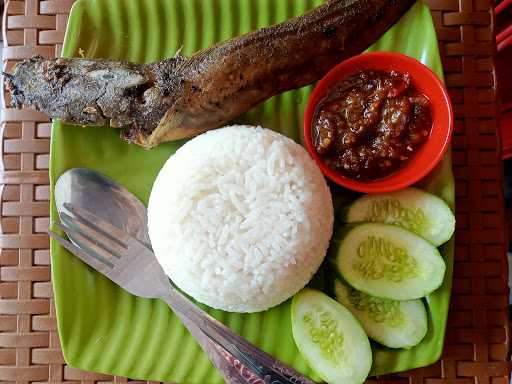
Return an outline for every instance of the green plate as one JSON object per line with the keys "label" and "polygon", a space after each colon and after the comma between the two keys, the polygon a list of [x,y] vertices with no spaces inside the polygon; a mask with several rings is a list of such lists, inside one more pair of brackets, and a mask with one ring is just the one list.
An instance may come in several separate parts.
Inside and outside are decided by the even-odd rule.
{"label": "green plate", "polygon": [[[73,367],[134,378],[185,383],[222,383],[221,379],[193,339],[164,303],[137,298],[128,294],[52,242],[51,247],[53,280],[59,332],[66,362]],[[190,54],[215,42],[287,19],[323,2],[316,0],[77,0],[71,12],[63,49],[63,57],[86,57],[124,59],[139,62],[147,62],[174,55],[182,46],[184,54]],[[58,176],[71,167],[86,167],[98,170],[124,185],[146,204],[153,182],[164,161],[184,142],[166,143],[149,152],[121,141],[116,130],[102,127],[85,128],[55,123],[52,132],[50,173],[52,189]],[[236,314],[210,310],[214,316],[266,351],[313,378],[318,378],[300,355],[293,341],[290,323],[290,306],[289,302],[265,312],[254,314]],[[439,358],[443,344],[452,276],[453,246],[451,242],[441,249],[449,267],[444,285],[428,298],[429,320],[429,333],[422,343],[413,349],[395,351],[376,347],[372,374],[381,374],[409,369],[430,364]],[[399,51],[419,59],[429,66],[441,77],[442,71],[434,28],[428,8],[420,2],[371,49]],[[301,141],[302,114],[311,86],[276,97],[242,117],[240,121],[266,126]],[[443,164],[424,185],[453,204],[454,194],[450,159],[446,158]],[[337,201],[344,199],[347,192],[335,191]],[[52,198],[51,221],[57,217]]]}

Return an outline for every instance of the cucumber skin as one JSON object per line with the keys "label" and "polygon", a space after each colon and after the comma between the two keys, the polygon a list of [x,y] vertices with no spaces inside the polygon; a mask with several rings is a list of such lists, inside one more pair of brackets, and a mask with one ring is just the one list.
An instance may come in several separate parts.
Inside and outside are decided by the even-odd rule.
{"label": "cucumber skin", "polygon": [[[351,286],[360,291],[372,296],[384,299],[399,300],[413,300],[428,296],[428,295],[436,290],[442,285],[446,271],[446,265],[444,260],[438,249],[426,240],[419,236],[413,233],[395,225],[380,223],[365,222],[363,223],[351,224],[338,228],[333,237],[331,245],[328,251],[327,258],[329,264],[334,268],[336,275],[340,277]],[[369,291],[363,284],[359,285],[343,274],[343,273],[340,267],[340,251],[339,249],[345,238],[355,229],[363,225],[382,226],[389,227],[402,230],[407,232],[411,235],[416,237],[421,241],[428,243],[435,250],[437,257],[441,260],[444,267],[442,272],[443,276],[432,290],[427,290],[420,294],[411,296],[407,296],[405,295],[399,298],[387,296],[374,292]]]}
{"label": "cucumber skin", "polygon": [[[414,233],[430,242],[437,247],[445,243],[452,238],[455,228],[455,217],[452,210],[448,204],[442,199],[440,197],[421,189],[410,187],[399,191],[375,195],[364,195],[354,201],[349,205],[342,207],[339,211],[337,216],[343,222],[352,224],[362,222],[377,222],[399,226]],[[418,194],[419,198],[430,199],[436,204],[440,206],[445,206],[447,217],[449,221],[447,231],[434,239],[427,234],[421,231],[413,231],[397,222],[385,221],[355,221],[350,219],[352,209],[354,209],[358,205],[364,204],[363,202],[385,197],[391,198],[395,198],[403,204],[404,200],[400,200],[400,196],[404,194]],[[366,204],[359,207],[359,209],[367,209]],[[415,199],[412,197],[407,197],[407,199]],[[403,208],[408,208],[406,204]]]}
{"label": "cucumber skin", "polygon": [[291,310],[292,335],[293,335],[296,346],[305,361],[308,365],[316,374],[318,376],[325,382],[328,383],[328,381],[325,377],[315,366],[315,365],[304,352],[295,340],[295,335],[293,332],[294,314],[296,311],[296,307],[297,305],[295,297],[303,291],[299,291],[292,299]]}
{"label": "cucumber skin", "polygon": [[[383,329],[379,331],[368,331],[364,320],[359,318],[357,309],[351,310],[351,305],[348,305],[342,301],[343,299],[339,297],[336,288],[334,288],[336,300],[337,300],[347,308],[360,322],[367,333],[368,337],[389,348],[409,349],[421,343],[428,331],[428,317],[425,305],[421,299],[411,300],[420,304],[423,311],[423,317],[420,321],[419,325],[423,327],[421,331],[413,342],[399,344],[395,342],[387,342],[381,335],[387,330]],[[351,288],[349,284],[341,278],[337,277],[334,281],[334,285],[338,284],[342,285],[344,289]],[[382,328],[390,327],[385,325]],[[361,292],[363,295],[367,295],[365,293]]]}
{"label": "cucumber skin", "polygon": [[[344,306],[336,300],[332,298],[323,292],[312,289],[307,287],[297,293],[292,299],[291,310],[291,315],[292,331],[294,339],[296,338],[296,333],[294,324],[297,322],[294,319],[295,315],[297,312],[297,307],[299,304],[300,295],[309,291],[315,292],[322,295],[327,299],[344,308],[359,326],[364,334],[367,336],[365,331],[360,321]],[[315,367],[315,363],[312,362],[305,351],[303,351],[301,347],[297,341],[294,341],[299,351],[306,362],[311,368],[321,379],[327,383],[331,383],[327,377],[319,370]],[[373,362],[371,361],[373,356],[373,352],[368,338],[366,336],[367,348],[369,352],[370,361],[368,371],[366,374],[367,377],[372,367]],[[342,384],[354,384],[356,383],[343,382]],[[361,381],[361,384],[366,380],[366,378]],[[332,382],[333,384],[337,384],[336,382]]]}

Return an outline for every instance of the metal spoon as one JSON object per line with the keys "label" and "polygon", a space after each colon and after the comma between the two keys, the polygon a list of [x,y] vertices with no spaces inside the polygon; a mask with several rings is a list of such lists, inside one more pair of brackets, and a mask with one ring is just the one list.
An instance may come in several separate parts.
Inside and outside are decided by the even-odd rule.
{"label": "metal spoon", "polygon": [[[63,205],[69,203],[79,208],[84,208],[95,213],[99,217],[108,221],[114,225],[135,237],[150,248],[150,241],[147,229],[147,211],[145,206],[128,190],[111,179],[91,169],[75,168],[67,171],[59,177],[56,183],[54,193],[57,210],[60,216],[62,212],[70,214]],[[181,320],[207,354],[210,360],[223,376],[227,383],[239,384],[253,384],[265,382],[244,366],[227,351],[215,343],[185,317]]]}

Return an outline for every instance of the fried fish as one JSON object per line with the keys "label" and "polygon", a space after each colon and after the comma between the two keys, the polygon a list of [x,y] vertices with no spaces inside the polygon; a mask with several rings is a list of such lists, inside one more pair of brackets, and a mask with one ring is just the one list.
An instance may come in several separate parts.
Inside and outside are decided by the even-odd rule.
{"label": "fried fish", "polygon": [[162,142],[190,137],[221,126],[274,95],[313,83],[339,62],[361,52],[373,43],[405,13],[415,1],[409,0],[331,0],[305,14],[282,23],[222,42],[188,57],[180,55],[150,64],[141,64],[101,59],[49,59],[34,57],[18,63],[11,74],[6,74],[6,82],[14,106],[34,108],[53,118],[69,123],[84,125],[109,125],[113,127],[127,127],[122,132],[125,139],[148,149]]}

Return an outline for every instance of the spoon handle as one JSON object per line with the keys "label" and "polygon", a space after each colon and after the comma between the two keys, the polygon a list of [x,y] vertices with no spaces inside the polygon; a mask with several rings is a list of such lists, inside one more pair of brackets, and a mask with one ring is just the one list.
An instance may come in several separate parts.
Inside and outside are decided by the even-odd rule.
{"label": "spoon handle", "polygon": [[197,341],[212,363],[217,369],[227,384],[262,384],[265,382],[258,377],[258,376],[243,365],[230,353],[216,343],[209,337],[188,317],[180,311],[176,310],[174,312]]}
{"label": "spoon handle", "polygon": [[[255,346],[245,339],[235,333],[230,329],[197,306],[173,287],[169,284],[166,294],[160,297],[181,318],[186,318],[201,330],[203,334],[217,344],[217,347],[223,349],[232,356],[231,360],[238,364],[244,366],[254,374],[261,380],[257,383],[280,384],[314,384],[314,382]],[[253,383],[253,381],[247,381]]]}

